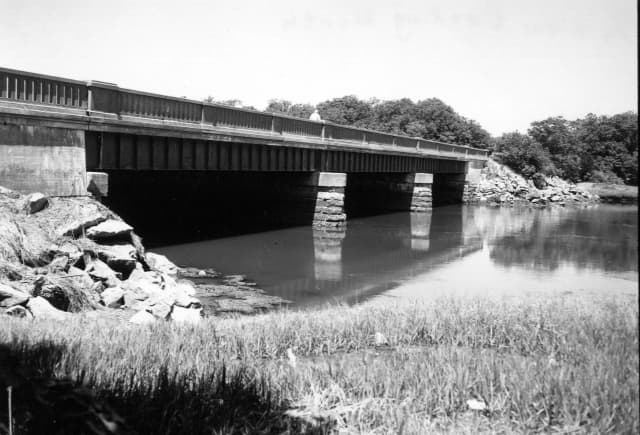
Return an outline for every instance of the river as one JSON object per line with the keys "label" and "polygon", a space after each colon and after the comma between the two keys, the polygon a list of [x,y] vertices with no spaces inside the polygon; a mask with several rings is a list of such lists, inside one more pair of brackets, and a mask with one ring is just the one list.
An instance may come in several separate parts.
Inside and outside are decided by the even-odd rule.
{"label": "river", "polygon": [[301,227],[154,248],[179,265],[214,269],[225,274],[242,274],[269,293],[292,301],[294,307],[315,307],[330,303],[356,303],[376,298],[422,298],[448,294],[517,296],[548,293],[581,294],[634,295],[638,290],[638,206],[601,205],[584,208],[495,208],[480,206],[452,206],[438,207],[425,214],[396,213],[349,220],[345,231],[330,232]]}

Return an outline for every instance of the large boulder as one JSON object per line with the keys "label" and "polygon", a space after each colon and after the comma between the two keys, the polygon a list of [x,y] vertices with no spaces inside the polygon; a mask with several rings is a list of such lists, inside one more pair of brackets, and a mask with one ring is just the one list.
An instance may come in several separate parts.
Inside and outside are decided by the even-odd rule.
{"label": "large boulder", "polygon": [[147,263],[152,269],[166,274],[172,276],[177,276],[178,267],[165,256],[164,255],[148,252],[145,255]]}
{"label": "large boulder", "polygon": [[29,300],[26,306],[36,319],[47,319],[58,320],[62,321],[68,318],[69,314],[59,310],[54,307],[45,299],[41,297],[35,297],[30,299]]}
{"label": "large boulder", "polygon": [[91,227],[86,230],[86,236],[95,240],[114,239],[126,237],[130,235],[133,229],[131,226],[122,221],[113,219],[110,219]]}
{"label": "large boulder", "polygon": [[150,298],[146,300],[141,304],[145,311],[149,312],[156,317],[164,320],[168,319],[171,313],[172,309],[172,305],[171,301],[166,298],[162,296],[158,295]]}
{"label": "large boulder", "polygon": [[42,210],[48,206],[49,202],[47,197],[41,193],[33,193],[28,195],[26,199],[26,205],[25,207],[28,214],[33,214],[38,212]]}
{"label": "large boulder", "polygon": [[95,211],[95,212],[85,215],[57,229],[57,233],[61,236],[77,237],[85,232],[87,228],[94,226],[109,219],[107,215],[99,211]]}
{"label": "large boulder", "polygon": [[162,275],[156,272],[150,271],[147,272],[136,269],[131,274],[127,280],[123,284],[123,288],[137,293],[141,293],[150,296],[162,292],[164,285]]}
{"label": "large boulder", "polygon": [[136,248],[130,244],[117,244],[113,245],[101,245],[97,250],[97,254],[100,260],[104,261],[109,267],[115,271],[128,275],[136,266]]}
{"label": "large boulder", "polygon": [[39,276],[34,283],[33,295],[41,298],[45,300],[55,308],[64,311],[68,311],[70,303],[69,295],[60,283],[45,276]]}
{"label": "large boulder", "polygon": [[107,264],[102,261],[98,259],[94,259],[87,263],[87,266],[85,270],[93,280],[101,282],[105,284],[105,287],[115,287],[121,285],[121,279],[122,275],[112,270]]}
{"label": "large boulder", "polygon": [[106,307],[113,308],[120,308],[124,303],[124,297],[125,291],[120,287],[112,287],[105,290],[101,293],[101,297],[102,301]]}
{"label": "large boulder", "polygon": [[202,308],[185,308],[178,306],[174,306],[170,316],[171,320],[178,323],[187,324],[196,324],[200,322],[202,318]]}
{"label": "large boulder", "polygon": [[15,289],[7,285],[0,283],[0,307],[6,308],[24,304],[30,299],[30,295]]}
{"label": "large boulder", "polygon": [[4,311],[4,314],[14,317],[21,318],[33,318],[32,314],[28,309],[21,305],[16,305],[14,306],[9,308]]}

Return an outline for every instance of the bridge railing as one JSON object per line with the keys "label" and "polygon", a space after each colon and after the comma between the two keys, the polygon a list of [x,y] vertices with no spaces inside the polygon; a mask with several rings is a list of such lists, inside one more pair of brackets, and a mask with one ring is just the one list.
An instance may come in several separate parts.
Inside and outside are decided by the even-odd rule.
{"label": "bridge railing", "polygon": [[19,102],[24,102],[86,109],[88,106],[88,96],[86,82],[65,79],[15,70],[0,68],[0,98],[7,99]]}
{"label": "bridge railing", "polygon": [[89,115],[94,112],[100,112],[111,116],[145,118],[194,124],[195,125],[247,130],[274,135],[286,135],[363,144],[383,145],[451,153],[464,156],[486,157],[486,150],[386,133],[360,128],[296,118],[284,115],[239,108],[121,88],[114,84],[94,81],[85,82],[8,69],[0,67],[0,99],[65,107],[66,108],[86,110]]}

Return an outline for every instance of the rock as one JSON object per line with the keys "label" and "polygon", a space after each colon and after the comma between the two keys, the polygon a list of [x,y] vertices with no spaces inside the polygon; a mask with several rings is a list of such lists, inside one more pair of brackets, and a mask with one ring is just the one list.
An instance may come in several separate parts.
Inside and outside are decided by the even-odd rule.
{"label": "rock", "polygon": [[386,337],[381,333],[380,332],[376,332],[374,336],[374,342],[375,346],[379,346],[388,345],[388,341]]}
{"label": "rock", "polygon": [[130,324],[131,323],[138,324],[150,324],[155,323],[156,319],[151,313],[144,311],[140,311],[137,313],[129,319]]}
{"label": "rock", "polygon": [[87,229],[86,232],[87,237],[98,240],[120,238],[127,236],[129,236],[133,229],[134,228],[122,221],[111,219],[100,223]]}
{"label": "rock", "polygon": [[33,316],[29,310],[23,306],[21,305],[17,305],[4,310],[4,314],[14,317],[21,318],[33,318]]}
{"label": "rock", "polygon": [[483,400],[471,399],[467,401],[467,405],[471,410],[478,411],[483,411],[487,409],[487,405],[486,404]]}
{"label": "rock", "polygon": [[138,270],[134,270],[131,274],[128,280],[123,283],[123,288],[140,295],[150,296],[162,293],[164,286],[163,276],[157,272],[150,271],[146,272]]}
{"label": "rock", "polygon": [[562,197],[561,196],[556,194],[556,195],[551,196],[549,200],[552,202],[557,202],[562,201]]}
{"label": "rock", "polygon": [[174,306],[170,316],[171,320],[178,323],[189,324],[196,324],[200,322],[202,318],[202,308],[185,308],[178,306]]}
{"label": "rock", "polygon": [[144,309],[144,310],[161,319],[167,319],[171,313],[172,309],[172,303],[164,297],[160,295],[156,295],[158,296],[151,297],[140,304]]}
{"label": "rock", "polygon": [[83,233],[88,228],[96,225],[107,220],[109,216],[97,211],[92,213],[61,227],[57,231],[59,235],[64,236],[68,236],[75,237]]}
{"label": "rock", "polygon": [[136,266],[136,251],[135,246],[128,244],[117,245],[100,246],[97,250],[97,254],[100,259],[106,263],[109,267],[115,271],[120,272],[126,275],[130,273]]}
{"label": "rock", "polygon": [[53,273],[60,272],[66,272],[69,267],[69,257],[65,255],[58,255],[49,263],[48,267],[49,271]]}
{"label": "rock", "polygon": [[70,302],[68,294],[62,286],[45,276],[39,276],[34,282],[33,295],[45,300],[55,308],[66,312],[69,308]]}
{"label": "rock", "polygon": [[106,307],[113,308],[120,308],[124,303],[124,297],[125,291],[120,287],[112,287],[107,289],[102,292],[101,297],[102,301]]}
{"label": "rock", "polygon": [[90,262],[85,270],[94,281],[100,281],[104,283],[108,287],[115,287],[120,285],[121,283],[120,279],[122,275],[113,271],[108,265],[99,259],[95,259]]}
{"label": "rock", "polygon": [[57,309],[53,306],[45,299],[39,296],[30,299],[27,303],[27,307],[33,316],[37,319],[67,320],[69,314],[66,313]]}
{"label": "rock", "polygon": [[26,201],[27,199],[26,206],[26,210],[28,214],[33,214],[38,212],[42,210],[48,206],[49,202],[47,197],[41,193],[33,193],[28,195]]}
{"label": "rock", "polygon": [[52,245],[49,249],[50,254],[54,257],[61,256],[66,256],[68,260],[68,264],[74,264],[82,258],[83,254],[82,250],[78,247],[71,243],[64,243],[61,245]]}
{"label": "rock", "polygon": [[144,255],[149,266],[153,269],[171,276],[177,275],[178,267],[165,256],[163,255],[149,252]]}
{"label": "rock", "polygon": [[136,309],[142,309],[144,308],[140,303],[150,297],[148,295],[140,292],[136,292],[131,290],[124,290],[123,301],[125,306],[129,308]]}
{"label": "rock", "polygon": [[0,307],[6,308],[24,304],[30,299],[30,295],[18,290],[14,289],[7,285],[0,283]]}

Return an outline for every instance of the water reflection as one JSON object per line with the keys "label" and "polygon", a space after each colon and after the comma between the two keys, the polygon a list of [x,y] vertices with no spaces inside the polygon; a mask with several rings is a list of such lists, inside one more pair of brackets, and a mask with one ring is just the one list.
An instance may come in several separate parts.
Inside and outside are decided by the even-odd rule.
{"label": "water reflection", "polygon": [[[504,209],[481,207],[448,206],[435,208],[430,213],[398,213],[351,220],[346,229],[339,231],[325,231],[302,227],[161,248],[161,252],[179,264],[215,268],[226,274],[245,274],[268,292],[295,301],[300,307],[334,301],[353,303],[383,294],[405,283],[417,280],[420,290],[447,289],[457,275],[482,276],[484,280],[470,280],[463,285],[480,288],[501,279],[527,281],[531,288],[544,285],[564,273],[563,286],[581,288],[583,279],[608,279],[606,274],[622,272],[637,282],[637,207],[600,206],[587,209]],[[444,275],[437,272],[456,264],[464,268]],[[504,268],[512,270],[512,275],[505,275]]]}
{"label": "water reflection", "polygon": [[315,279],[318,281],[341,281],[343,276],[342,271],[342,249],[343,241],[346,235],[346,231],[344,227],[341,228],[331,229],[326,230],[313,228],[314,256],[314,263]]}

